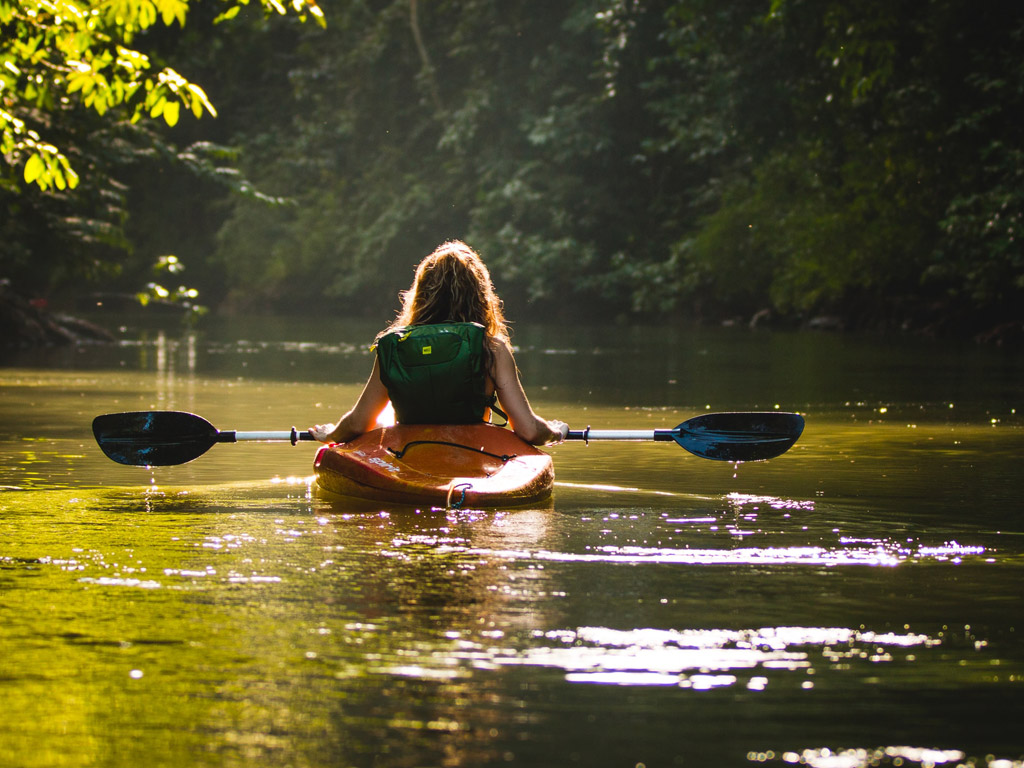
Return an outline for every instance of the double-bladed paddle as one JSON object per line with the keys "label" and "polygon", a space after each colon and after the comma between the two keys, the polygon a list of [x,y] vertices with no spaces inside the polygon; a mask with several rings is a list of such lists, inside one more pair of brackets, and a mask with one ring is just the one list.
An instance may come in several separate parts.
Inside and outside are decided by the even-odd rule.
{"label": "double-bladed paddle", "polygon": [[287,441],[294,445],[297,441],[315,440],[309,433],[297,431],[293,426],[290,431],[260,432],[220,431],[204,418],[191,413],[175,411],[141,411],[98,415],[93,421],[93,432],[98,444],[107,457],[118,463],[136,466],[162,466],[183,464],[198,458],[216,444],[244,441]]}
{"label": "double-bladed paddle", "polygon": [[[315,439],[307,432],[298,430],[256,432],[220,431],[204,418],[190,413],[174,411],[141,411],[100,415],[93,420],[93,432],[100,447],[109,458],[118,463],[136,466],[161,466],[183,464],[199,457],[216,444],[246,441],[284,441],[294,443]],[[760,461],[775,457],[787,451],[798,439],[805,423],[799,414],[776,412],[732,412],[704,414],[690,419],[672,429],[636,430],[571,430],[566,439],[588,442],[606,440],[639,441],[673,441],[694,455],[704,458],[735,462]]]}
{"label": "double-bladed paddle", "polygon": [[725,412],[704,414],[690,419],[671,429],[637,430],[594,430],[590,428],[569,432],[567,440],[602,440],[675,442],[689,452],[702,458],[733,462],[763,461],[780,455],[788,450],[799,438],[804,428],[804,418],[798,414],[782,412]]}

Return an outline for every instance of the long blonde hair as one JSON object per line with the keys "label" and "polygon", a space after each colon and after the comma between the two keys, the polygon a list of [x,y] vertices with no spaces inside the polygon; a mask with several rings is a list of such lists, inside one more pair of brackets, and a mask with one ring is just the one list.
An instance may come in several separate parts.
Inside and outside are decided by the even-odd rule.
{"label": "long blonde hair", "polygon": [[[475,322],[483,325],[489,338],[507,339],[509,334],[501,300],[495,293],[488,269],[478,254],[463,241],[453,240],[444,243],[419,263],[410,289],[401,293],[403,305],[401,312],[385,332],[404,326],[456,322]],[[490,357],[488,348],[484,354]]]}

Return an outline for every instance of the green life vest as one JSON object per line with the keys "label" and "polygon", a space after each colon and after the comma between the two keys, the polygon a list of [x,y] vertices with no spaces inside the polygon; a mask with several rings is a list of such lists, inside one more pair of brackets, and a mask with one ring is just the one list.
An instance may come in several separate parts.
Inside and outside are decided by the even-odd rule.
{"label": "green life vest", "polygon": [[380,337],[376,345],[381,379],[387,390],[399,423],[456,424],[481,422],[493,399],[486,396],[486,373],[484,359],[485,328],[477,323],[448,323],[411,326],[394,330]]}

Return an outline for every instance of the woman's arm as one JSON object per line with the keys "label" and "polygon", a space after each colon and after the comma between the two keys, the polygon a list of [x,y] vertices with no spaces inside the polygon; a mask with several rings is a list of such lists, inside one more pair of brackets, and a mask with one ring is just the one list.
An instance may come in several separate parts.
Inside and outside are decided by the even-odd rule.
{"label": "woman's arm", "polygon": [[389,401],[387,390],[380,378],[379,364],[375,356],[373,370],[356,403],[336,424],[315,425],[307,430],[318,441],[328,443],[334,442],[341,443],[346,442],[372,429]]}
{"label": "woman's arm", "polygon": [[495,384],[495,390],[502,409],[507,413],[510,426],[519,437],[535,446],[564,440],[569,429],[563,422],[555,420],[548,421],[537,415],[530,405],[520,380],[512,352],[508,341],[503,339],[495,339],[491,341],[494,354],[494,368],[492,377]]}

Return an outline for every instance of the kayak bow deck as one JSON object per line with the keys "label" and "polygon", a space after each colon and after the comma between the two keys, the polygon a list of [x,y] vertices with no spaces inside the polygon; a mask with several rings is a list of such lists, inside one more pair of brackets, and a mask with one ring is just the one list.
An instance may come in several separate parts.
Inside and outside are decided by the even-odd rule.
{"label": "kayak bow deck", "polygon": [[318,485],[324,490],[342,495],[379,501],[461,508],[523,505],[543,500],[550,495],[554,480],[554,472],[551,457],[517,437],[511,430],[485,424],[465,425],[399,425],[373,430],[346,443],[322,446],[317,453],[314,465]]}

